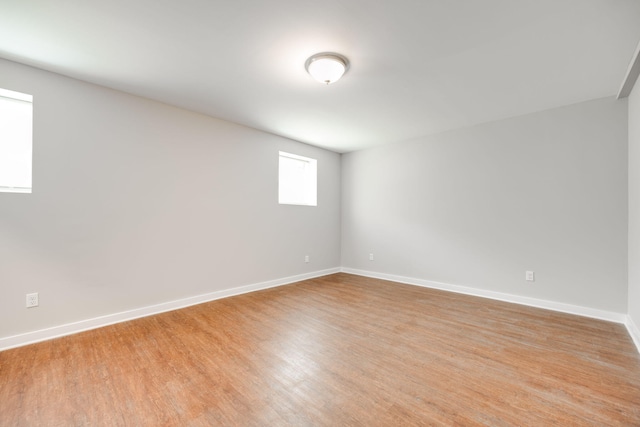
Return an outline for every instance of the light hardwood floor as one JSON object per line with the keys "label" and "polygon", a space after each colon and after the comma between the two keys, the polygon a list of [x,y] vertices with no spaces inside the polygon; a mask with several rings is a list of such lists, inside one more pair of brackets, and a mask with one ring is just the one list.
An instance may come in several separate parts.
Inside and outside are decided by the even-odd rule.
{"label": "light hardwood floor", "polygon": [[185,425],[258,426],[400,426],[404,425],[517,426],[640,426],[640,357],[622,325],[478,298],[344,274],[337,274],[295,284],[220,300],[0,353],[0,426],[132,425],[137,426]]}

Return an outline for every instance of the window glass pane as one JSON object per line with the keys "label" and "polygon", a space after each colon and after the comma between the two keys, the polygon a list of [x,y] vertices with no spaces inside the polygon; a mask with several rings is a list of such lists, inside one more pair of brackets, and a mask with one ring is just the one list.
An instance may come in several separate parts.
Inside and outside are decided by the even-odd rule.
{"label": "window glass pane", "polygon": [[317,206],[317,160],[295,155],[288,153],[280,152],[279,163],[279,204],[309,205],[313,206]]}
{"label": "window glass pane", "polygon": [[31,96],[1,89],[0,94],[0,191],[19,192],[31,192],[32,182],[32,109]]}

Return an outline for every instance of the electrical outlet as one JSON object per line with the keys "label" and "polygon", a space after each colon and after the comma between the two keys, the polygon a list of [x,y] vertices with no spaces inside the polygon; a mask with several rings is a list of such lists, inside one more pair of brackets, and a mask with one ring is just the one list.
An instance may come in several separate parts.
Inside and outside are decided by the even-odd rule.
{"label": "electrical outlet", "polygon": [[33,293],[29,294],[26,294],[26,306],[27,308],[36,307],[40,304],[39,303],[38,293]]}
{"label": "electrical outlet", "polygon": [[305,263],[308,263],[310,259],[309,256],[310,255],[305,255],[305,259],[304,257]]}
{"label": "electrical outlet", "polygon": [[534,271],[526,271],[525,277],[526,281],[535,281]]}
{"label": "electrical outlet", "polygon": [[375,254],[371,253],[369,255],[369,260],[372,261],[374,260],[374,255]]}

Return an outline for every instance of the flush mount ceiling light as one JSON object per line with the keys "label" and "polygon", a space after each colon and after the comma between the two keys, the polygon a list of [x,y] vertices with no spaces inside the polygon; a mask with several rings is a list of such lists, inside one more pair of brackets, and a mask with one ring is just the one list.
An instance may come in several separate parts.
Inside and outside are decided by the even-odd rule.
{"label": "flush mount ceiling light", "polygon": [[316,54],[307,59],[305,66],[307,71],[315,80],[328,85],[340,79],[349,68],[349,60],[341,54],[325,52]]}

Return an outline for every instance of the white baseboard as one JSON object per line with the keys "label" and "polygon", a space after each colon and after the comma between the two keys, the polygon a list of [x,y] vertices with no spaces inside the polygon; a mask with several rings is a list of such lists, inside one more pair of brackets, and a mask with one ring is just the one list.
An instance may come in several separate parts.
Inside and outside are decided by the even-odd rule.
{"label": "white baseboard", "polygon": [[407,284],[465,294],[546,309],[624,324],[640,353],[640,330],[630,317],[624,314],[600,310],[551,301],[532,298],[425,280],[343,267],[324,270],[228,289],[121,312],[16,335],[0,338],[0,351],[77,333],[135,319],[178,309],[214,300],[284,285],[340,272],[392,281]]}
{"label": "white baseboard", "polygon": [[271,288],[340,272],[341,268],[334,268],[253,284],[209,293],[131,310],[79,321],[12,336],[0,338],[0,351],[77,333],[135,319],[178,309],[206,302],[241,294]]}
{"label": "white baseboard", "polygon": [[345,273],[386,280],[407,284],[481,297],[513,303],[540,308],[614,322],[623,324],[627,324],[628,315],[624,314],[557,302],[503,293],[468,287],[437,282],[382,273],[374,272],[343,267],[341,271]]}
{"label": "white baseboard", "polygon": [[635,345],[639,352],[640,352],[640,328],[634,323],[633,319],[629,316],[627,316],[627,320],[626,320],[625,324],[630,335]]}

